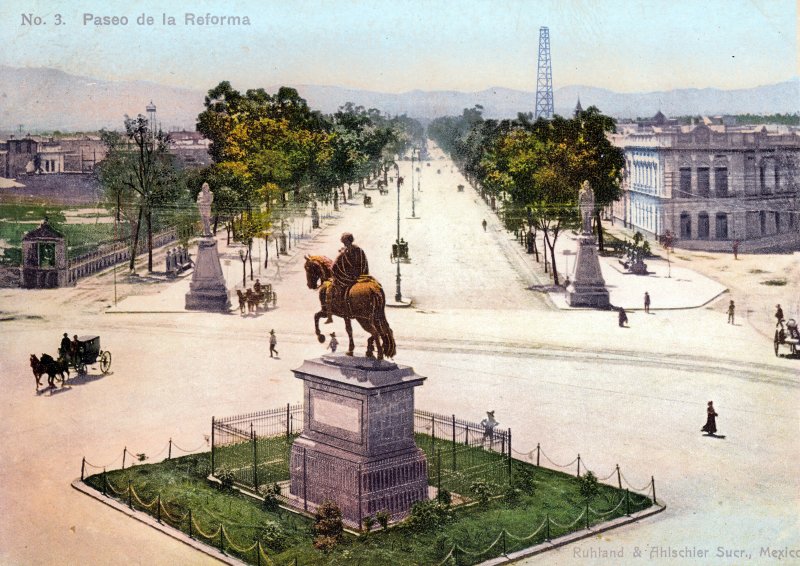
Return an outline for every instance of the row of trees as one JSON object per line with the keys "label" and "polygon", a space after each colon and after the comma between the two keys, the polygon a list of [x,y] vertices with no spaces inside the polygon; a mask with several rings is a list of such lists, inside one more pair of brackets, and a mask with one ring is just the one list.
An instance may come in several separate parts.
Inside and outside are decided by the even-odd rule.
{"label": "row of trees", "polygon": [[595,225],[601,250],[603,244],[600,210],[621,197],[620,184],[624,162],[623,152],[611,144],[606,134],[616,131],[613,120],[592,106],[570,118],[556,116],[551,120],[540,119],[533,122],[531,114],[519,114],[515,120],[488,120],[483,117],[481,106],[463,110],[462,116],[437,118],[428,126],[428,136],[450,154],[470,181],[480,189],[487,199],[500,202],[502,217],[507,229],[517,231],[526,228],[535,236],[541,232],[549,253],[554,283],[559,284],[555,258],[556,241],[563,230],[577,225],[580,217],[576,206],[581,182],[588,180],[594,190],[596,203]]}
{"label": "row of trees", "polygon": [[[207,93],[204,111],[198,116],[197,130],[210,140],[211,166],[197,170],[182,170],[169,152],[168,135],[153,130],[145,116],[125,119],[125,133],[102,132],[109,149],[108,157],[98,167],[98,175],[105,190],[107,205],[131,224],[134,243],[140,238],[140,226],[145,228],[150,243],[155,225],[185,221],[179,213],[194,210],[192,204],[204,181],[214,190],[214,232],[221,221],[235,240],[245,244],[252,276],[251,248],[255,239],[282,232],[285,220],[292,214],[301,214],[311,201],[333,202],[334,206],[350,197],[352,185],[363,186],[423,135],[422,125],[406,116],[387,117],[375,109],[368,109],[348,103],[330,116],[311,109],[295,89],[282,87],[273,95],[260,88],[239,92],[224,80]],[[148,268],[152,271],[152,245],[149,250]]]}

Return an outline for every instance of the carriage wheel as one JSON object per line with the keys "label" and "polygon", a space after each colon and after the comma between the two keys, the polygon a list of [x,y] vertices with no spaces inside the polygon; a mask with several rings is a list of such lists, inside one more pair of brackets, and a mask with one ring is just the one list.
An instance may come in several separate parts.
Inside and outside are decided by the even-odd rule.
{"label": "carriage wheel", "polygon": [[107,374],[109,372],[111,363],[111,355],[109,351],[102,351],[100,357],[100,368],[103,374]]}
{"label": "carriage wheel", "polygon": [[775,335],[774,342],[774,352],[776,357],[778,356],[779,348],[779,340],[777,330]]}

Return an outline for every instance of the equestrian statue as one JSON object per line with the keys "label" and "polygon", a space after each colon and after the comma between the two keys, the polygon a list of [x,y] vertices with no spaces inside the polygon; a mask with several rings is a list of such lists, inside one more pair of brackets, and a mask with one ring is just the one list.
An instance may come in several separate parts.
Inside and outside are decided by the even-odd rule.
{"label": "equestrian statue", "polygon": [[354,349],[351,320],[355,319],[369,335],[366,356],[370,358],[393,358],[396,352],[396,346],[392,331],[385,316],[385,295],[379,282],[373,277],[369,275],[367,258],[362,249],[354,244],[354,236],[349,233],[343,233],[340,241],[345,245],[334,262],[324,256],[305,256],[305,268],[308,287],[313,290],[318,288],[321,310],[314,315],[315,331],[319,342],[323,343],[325,339],[319,328],[319,319],[327,316],[326,323],[330,323],[334,315],[344,319],[349,341],[347,355],[352,356]]}

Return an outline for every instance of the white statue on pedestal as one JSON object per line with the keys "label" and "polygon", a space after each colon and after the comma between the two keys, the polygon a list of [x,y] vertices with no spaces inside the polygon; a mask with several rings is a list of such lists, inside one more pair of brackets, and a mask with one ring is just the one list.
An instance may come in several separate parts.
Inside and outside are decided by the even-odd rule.
{"label": "white statue on pedestal", "polygon": [[582,221],[582,234],[592,234],[592,227],[591,225],[594,212],[595,202],[593,191],[588,181],[584,181],[579,192],[579,205]]}
{"label": "white statue on pedestal", "polygon": [[211,216],[211,206],[213,202],[213,192],[211,192],[208,183],[204,183],[202,189],[197,198],[197,204],[203,224],[203,236],[211,236],[210,220]]}

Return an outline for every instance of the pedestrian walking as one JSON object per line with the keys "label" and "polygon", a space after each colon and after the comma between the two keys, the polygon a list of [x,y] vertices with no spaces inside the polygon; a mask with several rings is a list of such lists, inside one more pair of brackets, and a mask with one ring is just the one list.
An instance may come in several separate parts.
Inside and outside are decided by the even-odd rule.
{"label": "pedestrian walking", "polygon": [[618,321],[619,327],[625,327],[628,321],[628,318],[626,312],[624,308],[620,307],[618,313]]}
{"label": "pedestrian walking", "polygon": [[781,329],[783,329],[784,315],[780,304],[776,304],[776,312],[774,316],[775,316],[777,323],[776,321],[776,326],[780,326]]}
{"label": "pedestrian walking", "polygon": [[337,349],[338,345],[338,341],[336,338],[335,332],[330,333],[330,340],[329,344],[328,349],[330,349],[332,353],[335,353]]}
{"label": "pedestrian walking", "polygon": [[482,441],[482,446],[486,444],[487,439],[489,443],[489,449],[491,450],[493,446],[494,429],[496,428],[499,422],[495,420],[494,415],[494,410],[490,410],[492,411],[487,411],[487,417],[483,419],[480,423],[484,430]]}
{"label": "pedestrian walking", "polygon": [[716,421],[717,414],[713,406],[713,401],[709,401],[707,409],[707,420],[705,424],[701,429],[701,432],[705,432],[709,436],[713,435],[717,432]]}
{"label": "pedestrian walking", "polygon": [[278,358],[278,351],[276,350],[277,340],[274,329],[273,328],[270,332],[269,344],[270,348],[270,358],[272,358],[274,352],[274,356]]}
{"label": "pedestrian walking", "polygon": [[484,218],[482,221],[482,225],[484,232],[486,231],[487,227],[487,222]]}
{"label": "pedestrian walking", "polygon": [[650,306],[651,302],[649,293],[646,291],[644,295],[644,309],[645,313],[649,313],[650,311]]}
{"label": "pedestrian walking", "polygon": [[735,305],[733,300],[730,300],[730,302],[727,311],[728,317],[727,322],[730,324],[734,324],[735,309]]}
{"label": "pedestrian walking", "polygon": [[736,260],[738,260],[739,241],[735,240],[732,245],[733,252],[735,261]]}

